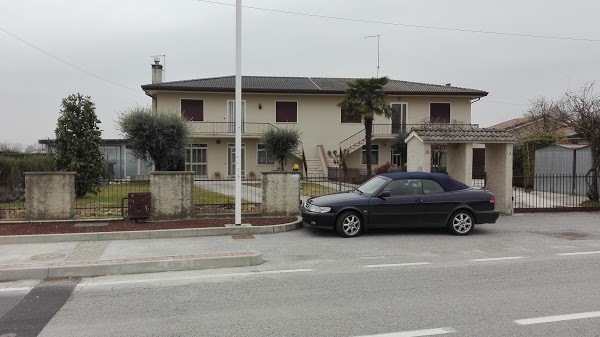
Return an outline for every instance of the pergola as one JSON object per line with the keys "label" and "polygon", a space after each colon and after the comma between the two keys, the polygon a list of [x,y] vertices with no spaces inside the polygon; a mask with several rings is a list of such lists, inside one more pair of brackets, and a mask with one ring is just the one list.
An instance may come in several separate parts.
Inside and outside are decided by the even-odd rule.
{"label": "pergola", "polygon": [[449,125],[431,125],[415,128],[411,131],[405,140],[407,144],[407,171],[422,171],[429,172],[431,168],[431,144],[445,144],[447,149],[447,171],[450,176],[472,187],[473,144],[485,144],[485,159],[486,187],[496,196],[496,209],[505,214],[513,214],[512,197],[512,185],[513,145],[516,141],[512,134],[508,132],[470,126],[447,124]]}

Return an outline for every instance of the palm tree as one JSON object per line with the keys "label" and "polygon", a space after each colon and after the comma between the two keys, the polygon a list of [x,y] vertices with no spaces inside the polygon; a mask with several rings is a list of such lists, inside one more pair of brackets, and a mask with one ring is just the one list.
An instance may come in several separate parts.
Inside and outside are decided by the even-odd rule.
{"label": "palm tree", "polygon": [[357,79],[348,83],[345,100],[337,104],[345,113],[347,117],[360,117],[365,125],[365,138],[367,173],[371,176],[371,159],[372,137],[372,131],[373,120],[375,115],[383,115],[388,118],[391,116],[392,110],[391,106],[387,101],[387,96],[382,88],[389,82],[389,77],[381,77],[383,78]]}

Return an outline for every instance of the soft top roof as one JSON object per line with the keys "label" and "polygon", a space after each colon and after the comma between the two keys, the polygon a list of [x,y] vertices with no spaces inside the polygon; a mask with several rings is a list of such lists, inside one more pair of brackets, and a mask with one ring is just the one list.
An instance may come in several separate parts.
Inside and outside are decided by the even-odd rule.
{"label": "soft top roof", "polygon": [[394,180],[405,179],[426,179],[433,180],[440,184],[446,191],[453,191],[467,189],[469,188],[469,186],[459,181],[452,179],[448,175],[441,173],[417,172],[395,172],[391,173],[385,173],[380,175]]}

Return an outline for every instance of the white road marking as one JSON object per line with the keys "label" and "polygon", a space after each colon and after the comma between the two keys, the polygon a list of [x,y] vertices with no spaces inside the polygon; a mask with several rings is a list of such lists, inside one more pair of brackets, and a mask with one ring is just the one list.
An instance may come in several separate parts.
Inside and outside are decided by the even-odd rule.
{"label": "white road marking", "polygon": [[392,264],[388,264],[368,265],[363,266],[366,268],[377,268],[394,267],[409,266],[426,265],[431,264],[428,262],[419,262],[415,263],[408,263]]}
{"label": "white road marking", "polygon": [[457,332],[454,329],[447,327],[443,328],[429,329],[421,330],[407,331],[401,332],[391,333],[372,335],[356,336],[359,337],[410,337],[429,336],[447,334]]}
{"label": "white road marking", "polygon": [[7,292],[29,292],[34,287],[14,287],[12,288],[2,288],[0,289],[0,293]]}
{"label": "white road marking", "polygon": [[225,277],[232,277],[253,276],[273,274],[283,274],[314,271],[311,269],[296,269],[294,270],[275,270],[252,272],[237,273],[217,274],[199,275],[195,276],[160,278],[154,278],[118,281],[93,281],[86,283],[82,283],[76,286],[76,288],[80,288],[92,286],[100,287],[105,286],[122,285],[144,283],[178,281],[198,280],[201,279]]}
{"label": "white road marking", "polygon": [[561,321],[582,319],[600,317],[600,310],[595,312],[590,312],[580,313],[561,315],[541,317],[525,319],[518,320],[514,321],[516,323],[520,325],[525,325],[545,323]]}
{"label": "white road marking", "polygon": [[562,256],[581,255],[587,255],[596,254],[600,254],[600,251],[593,251],[589,252],[579,252],[565,253],[561,253],[555,255]]}
{"label": "white road marking", "polygon": [[363,256],[358,258],[365,259],[374,259],[385,258],[385,256]]}
{"label": "white road marking", "polygon": [[507,257],[491,258],[473,259],[469,261],[476,262],[493,261],[512,260],[520,259],[524,259],[526,257],[520,256],[516,256],[512,257]]}
{"label": "white road marking", "polygon": [[551,248],[556,249],[560,249],[573,248],[577,248],[574,246],[567,245],[563,245],[561,246],[552,246]]}

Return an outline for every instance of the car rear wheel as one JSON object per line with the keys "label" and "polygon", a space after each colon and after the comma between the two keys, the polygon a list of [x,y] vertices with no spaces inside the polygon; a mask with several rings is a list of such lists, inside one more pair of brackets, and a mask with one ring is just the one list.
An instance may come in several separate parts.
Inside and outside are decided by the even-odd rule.
{"label": "car rear wheel", "polygon": [[451,233],[455,235],[467,235],[473,230],[474,226],[474,221],[473,217],[471,213],[465,210],[459,210],[452,214],[449,220],[448,228]]}
{"label": "car rear wheel", "polygon": [[343,237],[354,237],[360,235],[362,228],[362,221],[360,217],[357,213],[353,212],[343,212],[337,219],[336,225],[336,229],[339,235]]}

